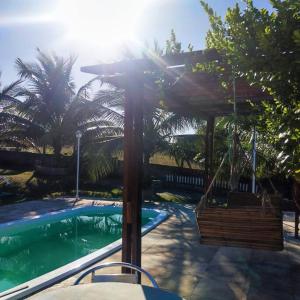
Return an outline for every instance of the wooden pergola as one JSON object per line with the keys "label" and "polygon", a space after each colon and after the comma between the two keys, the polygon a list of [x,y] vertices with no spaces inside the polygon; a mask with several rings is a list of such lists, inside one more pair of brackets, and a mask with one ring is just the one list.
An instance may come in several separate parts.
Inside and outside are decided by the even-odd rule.
{"label": "wooden pergola", "polygon": [[[122,255],[122,260],[140,266],[141,262],[141,218],[143,147],[143,102],[150,102],[158,107],[160,106],[162,90],[153,81],[151,75],[154,71],[174,79],[173,83],[164,90],[164,107],[171,112],[179,113],[183,115],[192,115],[201,117],[207,120],[206,139],[206,147],[205,172],[208,183],[212,175],[214,122],[216,117],[232,114],[233,110],[232,97],[232,91],[226,92],[222,89],[218,77],[202,72],[197,73],[187,72],[185,66],[216,60],[220,60],[220,56],[213,50],[190,52],[160,57],[150,57],[142,59],[126,60],[108,64],[104,64],[82,67],[81,71],[101,76],[102,80],[124,90],[125,95],[124,112],[124,183],[123,206]],[[248,114],[254,110],[248,100],[256,103],[269,97],[259,89],[250,86],[243,80],[238,78],[235,80],[236,108],[239,113]]]}

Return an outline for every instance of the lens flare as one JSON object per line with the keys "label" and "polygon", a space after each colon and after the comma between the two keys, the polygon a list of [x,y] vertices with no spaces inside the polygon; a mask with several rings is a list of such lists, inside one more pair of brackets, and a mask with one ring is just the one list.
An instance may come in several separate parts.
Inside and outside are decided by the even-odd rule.
{"label": "lens flare", "polygon": [[71,41],[75,42],[83,47],[90,47],[106,48],[108,52],[113,48],[134,40],[135,38],[135,32],[140,20],[141,15],[145,8],[149,0],[129,0],[125,1],[121,0],[79,0],[75,1],[69,0],[60,0],[57,9],[56,18],[63,26],[65,34],[65,39]]}

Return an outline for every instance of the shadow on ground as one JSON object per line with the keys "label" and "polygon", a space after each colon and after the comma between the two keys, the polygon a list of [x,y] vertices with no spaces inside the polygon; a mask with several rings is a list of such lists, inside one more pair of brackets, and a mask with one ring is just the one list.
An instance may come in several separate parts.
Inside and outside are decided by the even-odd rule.
{"label": "shadow on ground", "polygon": [[[262,299],[283,300],[287,299],[300,300],[300,245],[296,243],[285,242],[285,249],[280,252],[276,252],[229,247],[221,247],[201,245],[193,211],[195,206],[191,204],[182,205],[164,202],[162,203],[155,202],[146,204],[146,206],[165,210],[170,213],[170,217],[155,229],[142,238],[142,266],[153,275],[161,288],[169,290],[182,296],[186,299],[207,299],[211,300],[218,299]],[[57,210],[64,208],[72,207],[74,199],[60,199],[54,200],[33,201],[0,207],[0,215],[1,223],[5,217],[7,221],[14,219]],[[73,284],[78,274],[50,288],[52,289]],[[76,205],[86,205],[111,204],[111,202],[106,202],[86,200],[81,200]],[[121,255],[120,251],[97,264],[110,261],[121,261]],[[149,284],[148,280],[143,279],[143,284]]]}

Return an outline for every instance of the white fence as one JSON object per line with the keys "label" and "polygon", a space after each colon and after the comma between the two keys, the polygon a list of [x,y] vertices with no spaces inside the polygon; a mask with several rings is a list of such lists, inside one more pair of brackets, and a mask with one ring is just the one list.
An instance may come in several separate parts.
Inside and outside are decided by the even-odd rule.
{"label": "white fence", "polygon": [[[200,175],[199,176],[189,175],[181,175],[167,174],[166,176],[165,174],[164,182],[175,186],[188,186],[196,188],[204,188],[205,180],[204,182],[204,177]],[[214,183],[213,187],[216,189],[226,190],[230,190],[230,184],[228,180],[221,179],[217,179]],[[239,185],[239,191],[244,192],[250,192],[251,188],[251,186],[250,182],[246,183],[240,182]],[[256,193],[258,190],[258,186],[256,186]]]}

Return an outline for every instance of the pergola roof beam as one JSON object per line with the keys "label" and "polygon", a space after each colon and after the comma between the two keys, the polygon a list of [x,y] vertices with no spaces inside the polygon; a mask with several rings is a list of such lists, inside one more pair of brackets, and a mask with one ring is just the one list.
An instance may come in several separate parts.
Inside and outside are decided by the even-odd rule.
{"label": "pergola roof beam", "polygon": [[98,75],[110,75],[121,74],[126,73],[131,70],[140,71],[154,71],[160,69],[171,69],[177,67],[182,68],[182,66],[189,64],[193,65],[198,63],[211,61],[220,59],[220,57],[214,49],[207,50],[202,50],[162,56],[150,55],[149,53],[147,58],[139,59],[124,60],[118,62],[101,64],[97,65],[87,66],[81,67],[81,71],[87,73]]}

